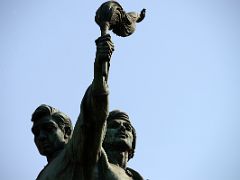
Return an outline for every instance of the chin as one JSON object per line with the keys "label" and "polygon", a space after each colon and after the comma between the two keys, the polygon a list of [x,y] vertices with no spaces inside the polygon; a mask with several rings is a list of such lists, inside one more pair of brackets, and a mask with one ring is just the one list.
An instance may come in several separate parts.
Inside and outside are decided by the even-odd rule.
{"label": "chin", "polygon": [[129,142],[125,139],[120,139],[116,142],[116,146],[117,145],[125,149],[131,149],[131,145],[129,145]]}
{"label": "chin", "polygon": [[47,156],[52,153],[51,152],[49,149],[41,149],[43,150],[39,150],[39,153],[43,156]]}
{"label": "chin", "polygon": [[44,151],[39,151],[39,153],[43,156],[47,156],[48,153]]}

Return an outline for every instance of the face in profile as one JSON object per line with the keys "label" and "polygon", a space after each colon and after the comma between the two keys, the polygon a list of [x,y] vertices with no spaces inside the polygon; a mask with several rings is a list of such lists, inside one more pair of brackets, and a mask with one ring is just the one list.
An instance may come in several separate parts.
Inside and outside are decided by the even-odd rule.
{"label": "face in profile", "polygon": [[131,125],[128,121],[121,119],[113,119],[107,123],[107,130],[106,135],[104,141],[105,144],[109,147],[113,146],[114,147],[122,148],[126,150],[132,150],[133,136],[133,130]]}
{"label": "face in profile", "polygon": [[67,138],[64,133],[63,131],[58,125],[52,118],[51,116],[46,116],[41,118],[33,124],[32,131],[34,135],[34,141],[38,149],[40,154],[46,156],[52,155],[55,152],[60,150],[64,148],[64,146],[67,142]]}

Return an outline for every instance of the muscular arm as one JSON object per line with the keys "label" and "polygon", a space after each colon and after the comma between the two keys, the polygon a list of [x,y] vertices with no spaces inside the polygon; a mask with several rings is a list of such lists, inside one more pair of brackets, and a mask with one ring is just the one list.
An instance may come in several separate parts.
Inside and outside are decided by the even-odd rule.
{"label": "muscular arm", "polygon": [[72,159],[86,166],[94,166],[99,158],[100,151],[104,135],[105,135],[105,124],[108,113],[108,93],[107,76],[102,76],[102,64],[107,61],[109,63],[110,58],[113,50],[113,45],[110,39],[109,34],[96,40],[97,49],[96,56],[94,64],[94,78],[92,83],[87,90],[82,100],[80,114],[76,123],[71,141],[69,143],[69,150],[72,155]]}

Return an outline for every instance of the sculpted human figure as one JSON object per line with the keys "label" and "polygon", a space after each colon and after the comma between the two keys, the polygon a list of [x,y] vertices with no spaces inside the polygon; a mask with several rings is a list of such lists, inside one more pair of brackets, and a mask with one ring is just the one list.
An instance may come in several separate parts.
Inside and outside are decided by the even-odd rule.
{"label": "sculpted human figure", "polygon": [[[117,170],[119,175],[120,179],[124,179],[143,180],[143,177],[137,172],[131,168],[127,167],[127,163],[134,155],[136,144],[136,132],[130,121],[129,117],[126,113],[119,110],[115,110],[110,112],[107,121],[107,129],[105,137],[103,144],[103,147],[107,154],[103,153],[103,159],[106,159],[100,164],[103,166],[102,171],[104,168],[108,169],[112,169]],[[111,170],[104,170],[102,174],[102,179],[111,179],[111,174],[112,176]]]}
{"label": "sculpted human figure", "polygon": [[[33,125],[32,130],[33,135],[34,133],[34,141],[41,155],[46,156],[48,163],[42,171],[38,175],[37,179],[45,179],[51,176],[48,169],[54,164],[56,170],[56,166],[60,166],[67,162],[63,156],[63,151],[66,145],[71,138],[72,132],[72,126],[70,118],[65,114],[58,110],[48,105],[42,104],[35,110],[32,116]],[[57,163],[52,163],[56,158],[57,157],[58,161],[62,161],[63,164]]]}

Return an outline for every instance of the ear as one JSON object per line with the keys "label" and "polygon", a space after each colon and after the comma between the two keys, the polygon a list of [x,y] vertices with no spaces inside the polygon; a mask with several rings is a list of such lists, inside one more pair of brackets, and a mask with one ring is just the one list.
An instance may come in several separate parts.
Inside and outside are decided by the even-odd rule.
{"label": "ear", "polygon": [[65,125],[64,130],[65,132],[64,137],[64,138],[69,140],[70,136],[71,138],[72,131],[70,127],[66,127]]}

